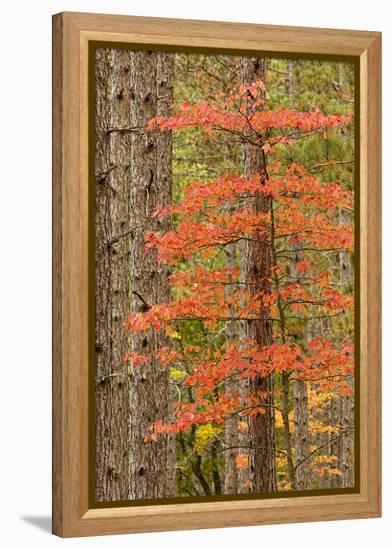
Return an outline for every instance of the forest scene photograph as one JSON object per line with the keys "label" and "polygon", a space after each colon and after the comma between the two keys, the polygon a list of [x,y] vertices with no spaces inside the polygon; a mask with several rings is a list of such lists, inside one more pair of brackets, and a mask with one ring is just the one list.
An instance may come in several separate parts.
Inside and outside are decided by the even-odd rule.
{"label": "forest scene photograph", "polygon": [[356,487],[355,378],[355,228],[357,221],[355,203],[355,64],[345,60],[268,57],[191,52],[169,52],[95,47],[93,64],[94,186],[93,208],[94,260],[93,438],[93,492],[96,503],[177,499],[185,501],[318,491],[341,492]]}

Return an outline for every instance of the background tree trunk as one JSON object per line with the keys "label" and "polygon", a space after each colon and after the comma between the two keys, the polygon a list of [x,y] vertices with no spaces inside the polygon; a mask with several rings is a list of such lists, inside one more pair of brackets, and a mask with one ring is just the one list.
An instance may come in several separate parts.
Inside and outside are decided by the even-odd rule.
{"label": "background tree trunk", "polygon": [[[239,452],[238,446],[239,442],[238,419],[234,416],[225,422],[225,445],[229,449],[225,452],[224,485],[224,494],[238,494],[239,490],[239,471],[236,464],[236,458]],[[239,321],[231,321],[227,323],[225,331],[227,343],[232,344],[239,341]],[[235,267],[236,247],[235,243],[226,247],[226,267],[231,270]],[[237,391],[239,383],[237,380],[227,380],[225,384],[226,391]],[[225,291],[227,301],[235,290],[232,286],[227,286]]]}
{"label": "background tree trunk", "polygon": [[130,136],[112,129],[129,125],[129,70],[130,54],[128,50],[112,49],[96,49],[96,159],[95,163],[96,177],[96,238],[95,297],[96,301],[95,322],[96,375],[95,400],[95,495],[97,501],[111,501],[127,499],[129,482],[129,382],[123,357],[127,350],[127,339],[123,326],[129,310],[128,256],[128,238],[119,238],[128,225],[129,191],[127,176],[129,161]]}
{"label": "background tree trunk", "polygon": [[[151,304],[170,301],[169,268],[157,262],[156,251],[145,254],[145,233],[150,230],[168,231],[169,222],[150,217],[158,205],[167,204],[171,199],[172,173],[172,144],[171,133],[156,131],[146,132],[145,127],[149,120],[157,115],[168,116],[172,105],[172,81],[173,55],[168,53],[139,51],[131,53],[131,139],[130,181],[131,185],[130,214],[132,231],[131,238],[130,270],[131,288],[131,311],[139,311]],[[130,387],[130,432],[131,462],[130,499],[169,497],[175,495],[175,440],[168,436],[159,437],[156,442],[144,439],[151,434],[151,425],[158,420],[167,420],[169,412],[170,388],[167,367],[153,360],[132,369]],[[136,352],[149,353],[169,344],[165,333],[151,330],[146,333],[131,334],[131,349]]]}
{"label": "background tree trunk", "polygon": [[[354,431],[350,430],[354,425],[354,396],[338,396],[333,399],[333,403],[331,408],[332,420],[332,425],[336,425],[342,434],[340,438],[334,441],[331,445],[330,453],[338,458],[335,465],[342,474],[331,479],[331,487],[341,487],[345,488],[354,486]],[[350,284],[353,279],[351,261],[349,253],[344,251],[339,253],[340,288],[341,292],[346,292],[346,286]],[[344,83],[343,64],[339,64],[339,83],[342,90]],[[339,216],[341,225],[347,222],[347,217],[342,209]],[[349,385],[353,388],[353,380],[349,380]]]}
{"label": "background tree trunk", "polygon": [[302,380],[294,380],[293,385],[294,417],[294,436],[295,464],[299,466],[295,469],[295,485],[297,490],[302,490],[309,489],[310,485],[310,469],[308,460],[301,462],[310,454],[309,447],[308,416],[308,407],[307,384]]}
{"label": "background tree trunk", "polygon": [[[227,420],[225,424],[225,446],[229,448],[225,453],[224,458],[224,494],[240,494],[248,492],[248,470],[237,468],[236,459],[238,455],[248,455],[248,448],[249,444],[248,433],[248,420],[247,416],[239,417],[236,415]],[[237,268],[239,269],[239,280],[243,280],[243,268],[241,261],[238,266],[237,256],[243,253],[243,247],[239,246],[239,243],[234,243],[226,247],[226,267],[230,270]],[[234,320],[227,323],[226,331],[226,343],[237,344],[245,337],[242,322]],[[242,407],[246,407],[246,400],[248,392],[248,380],[244,379],[240,380],[227,380],[225,387],[226,391],[231,391],[238,392],[241,397]],[[228,301],[234,290],[234,286],[228,285],[226,288],[226,298]],[[234,315],[234,311],[230,311],[230,315]]]}
{"label": "background tree trunk", "polygon": [[[340,396],[340,425],[342,432],[346,432],[346,430],[350,430],[341,437],[338,456],[338,468],[342,473],[340,485],[345,488],[353,487],[355,483],[354,474],[355,455],[354,454],[354,431],[355,409],[354,396]],[[354,277],[350,254],[347,252],[341,252],[339,256],[340,262],[340,283],[342,292],[346,292],[346,287],[354,281]],[[345,79],[344,68],[340,63],[340,85],[343,89]],[[340,223],[343,224],[347,222],[347,213],[342,210],[340,212]],[[349,384],[354,391],[354,376],[349,380]]]}
{"label": "background tree trunk", "polygon": [[[269,375],[264,377],[258,376],[249,381],[249,394],[259,394],[263,397],[259,400],[267,405],[264,414],[250,416],[249,429],[250,444],[253,448],[251,452],[249,461],[251,490],[255,492],[270,492],[276,490],[275,447],[275,437],[274,432],[275,418],[273,406],[273,376]],[[264,243],[251,241],[246,242],[245,258],[246,281],[258,283],[248,285],[248,292],[253,293],[263,292],[268,295],[271,291],[270,283],[272,262],[270,245]],[[264,308],[260,315],[261,319],[248,321],[246,325],[247,337],[254,340],[262,347],[272,343],[272,323],[267,320],[269,316],[268,308]],[[244,170],[246,178],[250,178],[256,173],[264,174],[266,169],[264,156],[260,148],[247,143],[244,146]],[[242,57],[241,62],[241,83],[245,85],[253,82],[257,79],[265,80],[265,59]],[[270,208],[270,199],[259,194],[254,198],[253,207],[255,212],[267,212]]]}

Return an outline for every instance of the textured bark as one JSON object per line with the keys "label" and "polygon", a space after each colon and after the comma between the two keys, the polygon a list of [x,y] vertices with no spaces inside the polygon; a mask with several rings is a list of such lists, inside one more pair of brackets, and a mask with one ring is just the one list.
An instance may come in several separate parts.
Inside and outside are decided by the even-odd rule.
{"label": "textured bark", "polygon": [[[344,396],[340,398],[341,400],[341,428],[344,433],[340,441],[340,448],[338,456],[338,469],[342,472],[341,483],[341,487],[347,488],[349,487],[353,487],[355,483],[354,468],[355,461],[354,448],[354,431],[350,428],[354,427],[354,400],[353,396]],[[345,430],[351,430],[346,433]]]}
{"label": "textured bark", "polygon": [[[256,395],[260,394],[260,401],[266,405],[264,414],[259,414],[250,417],[249,428],[249,436],[252,449],[250,455],[250,480],[252,492],[270,492],[276,490],[275,447],[274,431],[275,419],[273,404],[273,377],[269,376],[258,376],[249,381],[249,392]],[[272,261],[270,245],[264,243],[248,241],[246,245],[245,258],[246,281],[257,284],[250,284],[247,291],[255,293],[260,292],[271,293],[270,282]],[[272,341],[272,325],[270,321],[268,308],[263,308],[259,320],[251,320],[246,322],[247,337],[254,340],[261,346],[271,345]],[[265,173],[266,168],[264,155],[259,147],[246,143],[244,147],[245,158],[244,163],[245,176],[249,178],[256,173]],[[265,59],[242,57],[241,62],[241,84],[248,84],[253,82],[258,78],[265,80]],[[253,207],[255,212],[267,212],[270,208],[270,199],[259,194],[254,198]]]}
{"label": "textured bark", "polygon": [[[295,490],[304,490],[310,488],[311,477],[310,470],[310,461],[306,460],[302,462],[310,453],[309,447],[308,414],[308,398],[306,381],[298,380],[293,380],[293,401],[294,429],[293,444],[295,455]],[[296,62],[291,59],[288,62],[288,70],[287,89],[290,107],[294,107],[296,86],[295,77],[295,68]],[[297,249],[292,262],[292,277],[295,282],[300,283],[301,275],[296,266],[303,258],[302,252]],[[304,341],[309,341],[309,328],[307,323],[305,329],[306,333],[303,336]],[[296,244],[296,248],[300,248],[300,244]]]}
{"label": "textured bark", "polygon": [[[145,253],[145,233],[150,230],[168,231],[170,222],[150,217],[157,206],[169,202],[171,198],[172,177],[171,173],[172,153],[172,141],[170,132],[145,131],[146,123],[156,115],[169,116],[172,103],[172,78],[173,56],[167,53],[138,51],[131,54],[131,137],[131,163],[130,167],[131,193],[131,225],[133,229],[131,236],[130,273],[131,283],[131,311],[139,311],[151,304],[170,301],[169,268],[157,262],[156,251]],[[132,369],[130,386],[130,415],[131,425],[130,438],[131,458],[130,499],[170,497],[175,494],[175,442],[171,436],[160,436],[156,442],[144,439],[150,435],[151,425],[158,420],[167,420],[169,413],[170,390],[167,367],[153,360]],[[150,330],[146,333],[131,335],[131,347],[134,352],[150,353],[169,343],[163,332]]]}
{"label": "textured bark", "polygon": [[[303,460],[310,454],[309,435],[308,399],[307,384],[304,380],[293,380],[293,387],[294,419],[294,436],[293,441],[295,453],[295,489],[300,490],[309,489],[311,481],[310,460]],[[295,282],[300,284],[301,280],[301,275],[297,268],[297,264],[303,259],[303,254],[297,249],[293,259],[292,272],[292,277]],[[306,322],[305,331],[303,338],[306,343],[311,340],[309,323]],[[300,248],[299,242],[295,248]]]}
{"label": "textured bark", "polygon": [[[336,466],[343,475],[331,479],[331,487],[341,487],[345,488],[354,486],[354,433],[351,429],[354,425],[354,396],[341,396],[334,399],[331,408],[331,424],[337,426],[342,434],[340,438],[331,443],[330,448],[330,453],[337,457],[337,461]],[[339,257],[340,279],[340,288],[341,292],[346,292],[346,286],[352,282],[353,276],[349,252],[340,252]],[[343,64],[339,64],[339,72],[340,87],[344,84]],[[342,210],[340,213],[340,224],[346,223],[346,216]],[[353,388],[353,379],[349,383]]]}
{"label": "textured bark", "polygon": [[[238,469],[236,465],[236,458],[239,452],[238,446],[239,442],[238,419],[234,416],[226,421],[225,426],[225,446],[229,449],[225,452],[224,485],[224,494],[239,494],[239,482]],[[238,341],[239,337],[239,321],[232,321],[227,323],[225,331],[227,343],[234,343]],[[230,245],[226,247],[227,265],[228,270],[234,268],[235,265],[236,245]],[[226,392],[237,391],[238,381],[234,380],[228,380],[225,385]],[[225,290],[226,299],[228,300],[234,289],[230,286],[227,286]]]}
{"label": "textured bark", "polygon": [[[239,469],[236,464],[236,458],[239,454],[244,455],[248,455],[248,445],[249,447],[248,432],[239,427],[239,423],[247,424],[248,421],[246,416],[241,418],[234,416],[226,421],[225,426],[225,445],[229,449],[225,452],[224,475],[224,494],[240,494],[248,492],[248,471],[244,469]],[[240,321],[232,321],[227,324],[226,331],[226,339],[227,343],[238,343],[244,336],[244,331]],[[227,380],[225,387],[226,391],[231,391],[238,392],[241,397],[242,405],[245,406],[248,389],[248,382],[245,378],[241,380]],[[242,251],[240,245],[236,243],[226,246],[227,268],[231,270],[238,267],[236,258]],[[226,286],[226,299],[228,300],[234,290],[234,286]],[[242,266],[239,264],[239,272],[243,271]],[[243,275],[239,274],[239,280],[243,280]]]}
{"label": "textured bark", "polygon": [[[353,487],[355,483],[354,472],[355,457],[354,454],[354,431],[350,428],[354,428],[355,410],[354,396],[342,396],[340,399],[340,422],[341,430],[345,434],[341,437],[338,458],[338,467],[342,474],[340,485],[343,487]],[[340,252],[340,283],[342,292],[346,291],[346,286],[354,282],[354,278],[351,260],[351,256],[349,252]],[[340,86],[343,87],[345,79],[343,64],[340,64]],[[347,222],[345,213],[341,210],[340,217],[340,223],[342,224]],[[354,391],[354,377],[348,382]]]}
{"label": "textured bark", "polygon": [[96,159],[95,163],[96,177],[96,236],[95,297],[96,304],[95,321],[96,376],[95,397],[95,495],[97,501],[113,501],[127,498],[129,481],[129,382],[123,359],[127,349],[127,339],[123,326],[129,308],[128,257],[128,238],[119,238],[128,225],[129,191],[127,177],[130,142],[130,136],[112,129],[129,125],[129,67],[130,55],[128,50],[96,49]]}
{"label": "textured bark", "polygon": [[310,488],[310,472],[308,459],[302,462],[310,453],[309,446],[308,419],[308,404],[307,387],[305,382],[301,380],[294,380],[293,385],[294,413],[294,444],[296,464],[295,477],[295,486],[297,490],[304,490]]}

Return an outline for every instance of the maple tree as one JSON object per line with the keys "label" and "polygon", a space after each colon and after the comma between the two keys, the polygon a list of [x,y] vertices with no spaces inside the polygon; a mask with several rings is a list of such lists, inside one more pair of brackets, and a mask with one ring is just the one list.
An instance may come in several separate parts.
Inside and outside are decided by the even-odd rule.
{"label": "maple tree", "polygon": [[[310,390],[310,430],[314,433],[336,433],[337,429],[316,418],[330,395],[352,395],[350,380],[354,371],[354,349],[350,333],[336,341],[324,335],[315,335],[305,341],[300,336],[310,323],[351,318],[354,304],[351,294],[333,283],[333,275],[328,262],[329,255],[354,251],[354,232],[352,224],[341,219],[340,212],[353,210],[353,194],[338,181],[323,181],[298,162],[285,162],[286,151],[313,136],[325,138],[349,125],[352,115],[324,114],[319,110],[297,111],[288,107],[269,109],[263,81],[257,80],[249,85],[242,85],[231,91],[218,93],[214,100],[180,104],[172,117],[153,117],[147,129],[176,133],[191,128],[200,129],[202,138],[208,140],[223,135],[240,144],[251,144],[263,159],[262,170],[248,178],[232,171],[207,181],[191,181],[177,202],[157,209],[153,215],[156,219],[171,218],[173,230],[148,232],[145,236],[147,254],[156,254],[159,261],[171,267],[172,301],[148,305],[144,311],[131,312],[124,327],[132,333],[148,331],[165,332],[172,344],[151,353],[128,353],[125,359],[134,367],[150,361],[169,367],[178,398],[173,404],[172,421],[156,421],[144,439],[155,441],[163,434],[195,430],[195,451],[213,454],[224,453],[227,449],[223,436],[224,426],[229,419],[236,419],[238,431],[248,432],[250,419],[265,414],[265,407],[272,406],[276,412],[276,428],[283,433],[282,443],[274,449],[278,470],[282,471],[279,489],[295,488],[295,473],[301,464],[295,459],[290,438],[294,431],[289,400],[290,385],[297,379],[308,383]],[[237,250],[234,265],[229,267],[224,259],[228,246],[262,242],[269,252],[271,263],[266,285],[259,286],[259,280],[246,277],[240,265],[243,259]],[[250,337],[232,341],[225,337],[228,324],[258,320],[272,327],[272,343],[263,346]],[[241,392],[239,382],[270,375],[280,381],[273,391],[273,405],[263,392]],[[307,459],[317,475],[340,475],[332,455],[324,457],[316,452],[322,445],[314,445]],[[186,343],[182,336],[184,323],[196,322],[200,344]],[[236,467],[241,470],[248,469],[252,443],[250,439],[248,448],[240,447],[236,456]],[[267,208],[253,207],[260,197]]]}

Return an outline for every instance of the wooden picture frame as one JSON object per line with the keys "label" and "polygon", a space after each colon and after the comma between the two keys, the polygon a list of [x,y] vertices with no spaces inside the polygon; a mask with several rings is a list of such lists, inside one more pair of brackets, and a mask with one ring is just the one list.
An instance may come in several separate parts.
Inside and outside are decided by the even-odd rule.
{"label": "wooden picture frame", "polygon": [[[381,304],[380,202],[381,192],[381,34],[375,32],[305,28],[76,13],[63,13],[53,16],[53,534],[64,537],[269,524],[310,521],[378,517],[381,513],[381,418],[380,414],[381,380],[380,372]],[[359,66],[360,160],[360,282],[360,407],[359,411],[360,487],[355,493],[277,498],[145,505],[134,507],[90,507],[88,493],[89,468],[88,439],[90,415],[88,391],[88,297],[91,290],[89,282],[88,211],[88,54],[90,41],[162,46],[175,49],[188,46],[214,50],[292,54],[348,56],[355,58]]]}

